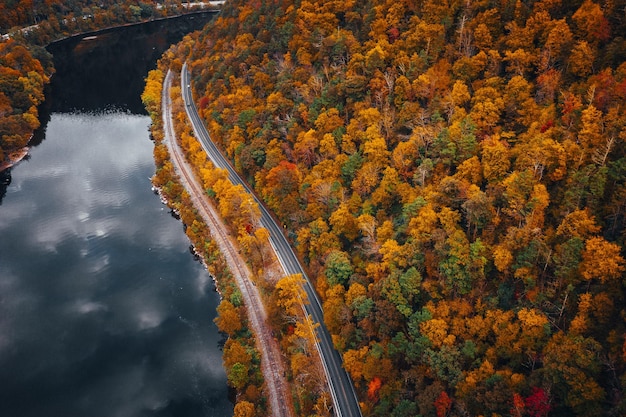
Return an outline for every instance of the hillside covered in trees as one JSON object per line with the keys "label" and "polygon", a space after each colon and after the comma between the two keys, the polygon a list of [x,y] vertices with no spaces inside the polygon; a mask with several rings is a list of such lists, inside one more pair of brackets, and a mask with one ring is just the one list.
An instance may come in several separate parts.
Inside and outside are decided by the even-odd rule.
{"label": "hillside covered in trees", "polygon": [[101,0],[97,1],[89,0],[5,0],[0,3],[0,33],[7,33],[10,29],[28,27],[39,25],[56,29],[59,34],[66,28],[104,28],[117,24],[126,23],[175,14],[183,10],[180,0],[166,0],[162,1],[150,0]]}
{"label": "hillside covered in trees", "polygon": [[40,124],[38,117],[38,105],[44,101],[44,87],[49,81],[49,76],[54,72],[50,55],[41,47],[28,47],[19,42],[10,39],[0,42],[0,166],[10,153],[27,145],[34,131]]}
{"label": "hillside covered in trees", "polygon": [[323,299],[327,325],[358,390],[365,416],[474,416],[623,415],[626,411],[625,269],[626,139],[626,3],[622,0],[498,0],[368,0],[228,0],[219,18],[179,49],[178,61],[189,60],[199,105],[212,136],[286,226]]}

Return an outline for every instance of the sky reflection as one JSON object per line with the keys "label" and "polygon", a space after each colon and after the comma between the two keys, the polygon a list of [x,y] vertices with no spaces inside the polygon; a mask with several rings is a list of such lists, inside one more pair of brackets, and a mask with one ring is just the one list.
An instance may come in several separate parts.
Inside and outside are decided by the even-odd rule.
{"label": "sky reflection", "polygon": [[0,415],[31,416],[220,416],[232,415],[218,343],[220,336],[212,321],[218,298],[209,275],[200,263],[193,260],[181,224],[171,216],[150,189],[150,177],[153,173],[152,144],[148,139],[148,117],[108,113],[102,117],[96,114],[52,114],[44,143],[33,150],[31,158],[14,168],[13,178],[0,209],[0,382]]}

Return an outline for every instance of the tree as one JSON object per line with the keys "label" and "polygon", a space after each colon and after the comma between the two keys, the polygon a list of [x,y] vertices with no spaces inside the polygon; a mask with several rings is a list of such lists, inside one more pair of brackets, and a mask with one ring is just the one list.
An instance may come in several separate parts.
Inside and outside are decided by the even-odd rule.
{"label": "tree", "polygon": [[487,261],[484,255],[485,249],[479,238],[470,244],[465,235],[462,231],[456,229],[446,240],[446,252],[447,254],[439,264],[439,269],[446,281],[448,289],[463,295],[468,294],[474,287],[475,282],[480,281],[484,279],[484,269]]}
{"label": "tree", "polygon": [[320,143],[318,136],[318,134],[315,130],[311,129],[306,132],[300,132],[298,135],[297,140],[294,146],[294,154],[296,157],[298,162],[306,166],[311,167],[319,161],[317,154],[317,150]]}
{"label": "tree", "polygon": [[350,349],[345,352],[343,356],[344,366],[346,370],[350,375],[352,379],[357,386],[361,384],[363,380],[363,365],[368,354],[369,350],[369,346],[364,346],[358,350]]}
{"label": "tree", "polygon": [[233,335],[242,329],[242,325],[238,310],[231,302],[223,298],[217,309],[218,315],[215,320],[219,330],[228,334]]}
{"label": "tree", "polygon": [[491,137],[488,137],[482,144],[481,160],[483,168],[483,177],[488,181],[497,181],[503,179],[507,172],[510,166],[510,159],[508,146],[504,142],[500,140],[498,136]]}
{"label": "tree", "polygon": [[568,239],[573,238],[578,238],[585,239],[599,233],[601,228],[597,225],[594,218],[587,209],[582,210],[577,210],[570,213],[562,220],[556,231],[557,236],[561,236]]}
{"label": "tree", "polygon": [[426,362],[439,380],[450,385],[455,386],[461,379],[463,375],[461,368],[461,353],[455,345],[449,344],[445,344],[439,349],[426,349],[425,356]]}
{"label": "tree", "polygon": [[263,196],[270,206],[278,213],[284,213],[287,208],[285,205],[286,201],[289,197],[294,198],[298,197],[298,192],[302,178],[300,171],[296,165],[287,161],[281,161],[277,166],[271,169],[264,178],[262,192]]}
{"label": "tree", "polygon": [[163,81],[163,73],[158,69],[149,71],[146,81],[146,85],[141,97],[143,103],[151,116],[156,115],[160,108],[161,102],[161,92]]}
{"label": "tree", "polygon": [[325,264],[325,274],[329,284],[331,287],[338,284],[346,286],[354,271],[349,258],[345,252],[334,250],[326,257]]}
{"label": "tree", "polygon": [[567,336],[562,331],[553,335],[544,350],[544,366],[547,382],[553,384],[553,393],[558,396],[579,415],[595,415],[601,408],[600,404],[604,399],[606,394],[603,388],[598,384],[597,380],[601,367],[598,355],[601,349],[600,344],[593,339],[580,336]]}
{"label": "tree", "polygon": [[247,366],[243,364],[239,363],[235,363],[227,372],[227,378],[230,385],[239,390],[240,390],[248,384],[249,380],[249,370]]}
{"label": "tree", "polygon": [[529,170],[519,172],[516,171],[510,174],[503,182],[505,188],[504,195],[509,206],[503,211],[521,226],[523,220],[531,227],[540,227],[543,225],[544,211],[549,202],[549,195],[543,184],[537,184],[536,180]]}
{"label": "tree", "polygon": [[404,399],[394,408],[391,414],[391,417],[409,417],[417,415],[417,407],[415,402]]}
{"label": "tree", "polygon": [[520,324],[519,345],[524,354],[533,357],[541,352],[550,335],[550,328],[549,321],[544,313],[536,309],[530,309],[522,308],[517,314]]}
{"label": "tree", "polygon": [[528,413],[530,417],[547,417],[552,408],[551,403],[551,399],[544,389],[537,387],[532,387],[531,394],[523,400],[526,407]]}
{"label": "tree", "polygon": [[520,171],[527,169],[531,169],[535,177],[542,179],[546,175],[551,181],[558,181],[564,178],[567,173],[567,154],[565,149],[562,144],[542,134],[532,131],[529,136],[531,137],[523,136],[523,142],[515,146],[515,156],[517,157],[515,163],[516,168]]}
{"label": "tree", "polygon": [[472,105],[470,112],[471,117],[480,132],[490,133],[494,132],[494,128],[500,120],[500,117],[505,106],[505,102],[498,88],[499,79],[490,79],[490,83],[476,91],[471,101]]}
{"label": "tree", "polygon": [[553,22],[553,27],[551,28],[545,43],[545,51],[542,55],[549,60],[543,64],[546,68],[557,63],[564,63],[566,59],[567,54],[571,49],[574,40],[574,36],[571,31],[566,19],[561,19]]}
{"label": "tree", "polygon": [[300,317],[303,313],[303,304],[308,302],[308,297],[303,287],[304,279],[301,274],[295,274],[293,275],[288,275],[277,282],[276,287],[278,298],[277,303],[288,317]]}
{"label": "tree", "polygon": [[254,417],[256,413],[254,404],[247,401],[238,401],[234,407],[234,417]]}
{"label": "tree", "polygon": [[582,111],[581,122],[581,127],[578,134],[578,138],[582,148],[585,152],[585,161],[591,160],[599,165],[604,165],[607,157],[611,150],[612,139],[607,138],[605,132],[604,119],[601,111],[597,109],[594,105],[590,104],[586,109]]}
{"label": "tree", "polygon": [[589,280],[597,279],[604,283],[620,278],[625,269],[625,262],[620,254],[621,250],[619,246],[613,243],[607,242],[603,237],[592,237],[586,241],[585,248],[582,254],[583,261],[580,266],[581,273],[584,279]]}
{"label": "tree", "polygon": [[524,49],[519,48],[513,51],[509,50],[505,51],[505,56],[504,61],[509,63],[507,69],[512,73],[518,76],[523,76],[530,70],[536,59],[536,57],[533,53],[529,52]]}
{"label": "tree", "polygon": [[419,294],[419,285],[422,281],[418,271],[412,267],[406,272],[401,274],[398,270],[394,270],[388,278],[381,281],[382,289],[382,293],[387,299],[393,303],[400,313],[406,317],[410,317],[413,312],[413,304],[417,295]]}
{"label": "tree", "polygon": [[473,185],[468,188],[468,198],[462,205],[467,221],[467,228],[468,234],[473,228],[473,236],[475,237],[477,231],[484,228],[495,216],[495,212],[490,197],[476,186]]}
{"label": "tree", "polygon": [[446,417],[450,411],[452,404],[452,400],[445,391],[442,391],[436,400],[434,404],[436,409],[437,417]]}
{"label": "tree", "polygon": [[593,66],[596,56],[596,51],[591,47],[587,41],[583,40],[576,42],[571,52],[569,60],[569,70],[575,75],[582,77],[589,75],[593,70]]}
{"label": "tree", "polygon": [[606,41],[610,36],[610,26],[600,6],[591,0],[585,0],[577,11],[573,14],[572,19],[576,26],[577,30],[586,41],[596,43]]}
{"label": "tree", "polygon": [[[505,112],[508,124],[515,128],[520,125],[525,127],[530,126],[537,120],[539,112],[534,99],[531,94],[533,86],[521,75],[516,75],[510,79],[505,88],[504,99],[506,103],[505,108]],[[517,122],[517,126],[511,122],[513,121]]]}
{"label": "tree", "polygon": [[364,163],[362,167],[357,171],[356,178],[352,181],[351,186],[362,198],[367,197],[375,188],[379,184],[380,178],[380,172],[381,166],[373,162],[369,161]]}
{"label": "tree", "polygon": [[229,338],[225,343],[223,350],[224,365],[226,369],[230,369],[237,363],[241,363],[247,366],[251,364],[252,357],[245,347],[237,339]]}
{"label": "tree", "polygon": [[344,301],[345,289],[343,285],[329,283],[329,288],[325,293],[325,300],[323,304],[324,316],[324,321],[329,331],[334,337],[333,341],[336,347],[341,350],[345,349],[346,342],[341,336],[343,327],[348,320],[350,310]]}
{"label": "tree", "polygon": [[432,234],[439,222],[436,212],[431,204],[427,204],[421,208],[416,216],[412,217],[409,223],[409,234],[418,242],[425,242],[429,241]]}
{"label": "tree", "polygon": [[344,237],[349,241],[354,241],[357,237],[359,232],[357,219],[353,215],[347,202],[342,202],[336,210],[330,215],[329,221],[335,234]]}

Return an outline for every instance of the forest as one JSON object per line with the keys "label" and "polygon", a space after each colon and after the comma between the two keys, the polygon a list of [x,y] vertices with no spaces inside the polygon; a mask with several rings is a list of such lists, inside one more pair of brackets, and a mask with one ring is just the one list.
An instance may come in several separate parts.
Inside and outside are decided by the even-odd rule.
{"label": "forest", "polygon": [[127,23],[176,14],[183,10],[180,0],[166,0],[162,1],[150,0],[139,1],[135,0],[5,0],[0,3],[0,32],[4,34],[13,29],[28,27],[35,25],[43,25],[57,30],[56,35],[60,34],[65,27],[85,27],[92,30],[108,27],[115,23]]}
{"label": "forest", "polygon": [[34,46],[28,47],[21,43],[10,39],[0,42],[0,164],[13,152],[26,146],[31,137],[33,132],[40,124],[38,117],[38,105],[44,101],[44,87],[49,81],[49,76],[53,73],[52,62],[46,51],[42,48]]}
{"label": "forest", "polygon": [[[170,52],[169,65],[175,70],[188,60],[198,106],[213,138],[285,226],[324,303],[325,322],[355,384],[364,416],[617,416],[626,413],[625,213],[626,191],[626,21],[624,0],[366,0],[229,0],[215,21]],[[284,316],[274,315],[281,340],[292,339],[296,330]],[[297,401],[299,415],[321,415],[318,401]],[[290,354],[302,356],[307,347],[291,344]],[[209,194],[217,193],[215,179],[206,181]],[[238,208],[225,204],[223,214]],[[249,408],[245,415],[264,415]],[[292,359],[292,371],[301,366]]]}

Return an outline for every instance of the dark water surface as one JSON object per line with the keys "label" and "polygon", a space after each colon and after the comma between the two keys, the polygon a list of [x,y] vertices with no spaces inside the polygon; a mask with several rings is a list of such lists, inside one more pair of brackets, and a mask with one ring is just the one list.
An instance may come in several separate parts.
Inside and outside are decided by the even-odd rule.
{"label": "dark water surface", "polygon": [[131,34],[107,36],[112,39],[127,39],[128,51],[115,42],[110,49],[100,43],[69,45],[72,50],[56,53],[64,59],[49,98],[49,116],[29,159],[14,167],[0,207],[0,416],[30,417],[61,416],[109,417],[122,416],[232,416],[219,345],[220,337],[213,322],[218,296],[208,273],[191,255],[183,228],[151,190],[150,178],[155,171],[148,131],[149,119],[129,97],[138,97],[154,52],[160,54],[154,43],[167,44],[160,33],[146,44],[130,41]]}

